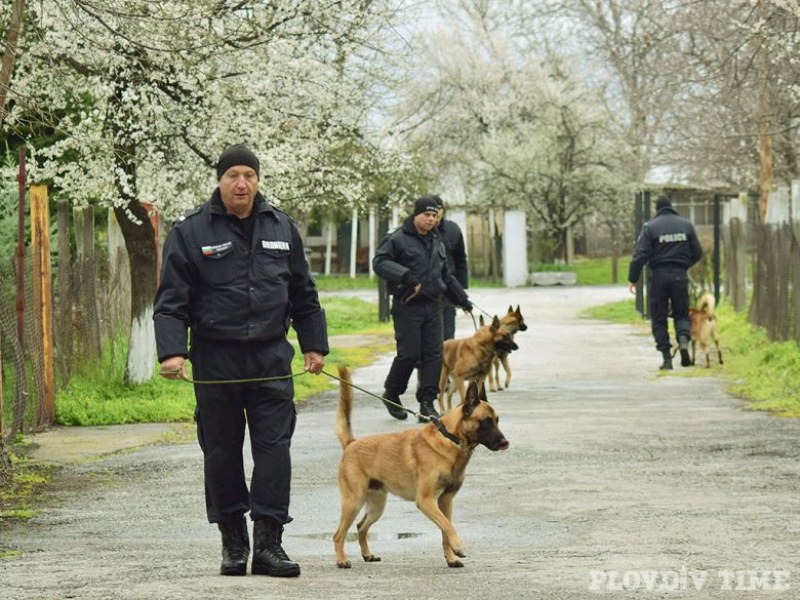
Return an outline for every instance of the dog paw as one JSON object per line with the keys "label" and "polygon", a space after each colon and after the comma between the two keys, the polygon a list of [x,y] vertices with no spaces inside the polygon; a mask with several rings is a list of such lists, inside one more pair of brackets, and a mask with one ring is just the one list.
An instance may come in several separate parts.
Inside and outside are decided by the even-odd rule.
{"label": "dog paw", "polygon": [[343,561],[337,561],[337,567],[343,569],[347,569],[351,568],[351,563],[348,559]]}
{"label": "dog paw", "polygon": [[367,556],[363,556],[364,561],[367,562],[380,562],[381,558],[377,556],[373,555],[365,555]]}
{"label": "dog paw", "polygon": [[463,558],[467,556],[465,550],[462,548],[453,548],[453,551],[458,557]]}
{"label": "dog paw", "polygon": [[464,563],[459,560],[456,560],[452,561],[448,561],[448,567],[453,568],[460,568],[464,566]]}

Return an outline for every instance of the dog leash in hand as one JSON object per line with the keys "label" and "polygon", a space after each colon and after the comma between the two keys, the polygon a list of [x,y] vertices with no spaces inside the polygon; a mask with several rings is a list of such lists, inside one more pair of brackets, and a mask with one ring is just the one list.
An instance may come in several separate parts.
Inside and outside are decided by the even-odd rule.
{"label": "dog leash in hand", "polygon": [[[412,295],[401,302],[406,303],[414,298],[418,296],[424,296],[444,307],[458,309],[461,307],[437,297],[433,297],[426,293],[422,292]],[[472,319],[475,332],[479,329],[473,312],[470,310],[468,313]],[[479,310],[488,316],[490,315],[478,307]],[[476,307],[475,303],[471,303],[473,307]]]}
{"label": "dog leash in hand", "polygon": [[[462,441],[456,436],[450,433],[437,418],[421,414],[393,401],[380,396],[322,369],[320,372],[332,379],[348,385],[366,394],[382,401],[393,405],[411,414],[420,419],[434,424],[443,436],[455,444],[460,446]],[[309,373],[309,371],[305,371],[278,376],[240,379],[214,380],[196,380],[184,375],[181,369],[170,369],[160,371],[160,375],[180,375],[180,379],[189,383],[200,385],[225,384],[237,384],[262,382],[284,380],[294,378]]]}
{"label": "dog leash in hand", "polygon": [[291,373],[287,375],[253,378],[236,379],[214,380],[201,380],[193,379],[183,374],[182,369],[174,369],[160,370],[159,375],[180,375],[180,379],[189,383],[200,385],[225,384],[233,384],[252,383],[273,381],[284,380],[298,377],[309,373],[309,371],[304,371],[296,373]]}

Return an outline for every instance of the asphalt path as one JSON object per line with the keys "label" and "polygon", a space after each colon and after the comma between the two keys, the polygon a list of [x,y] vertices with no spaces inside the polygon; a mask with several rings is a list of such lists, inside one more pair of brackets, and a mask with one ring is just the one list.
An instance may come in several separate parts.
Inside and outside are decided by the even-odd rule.
{"label": "asphalt path", "polygon": [[[341,450],[333,433],[336,386],[302,406],[293,445],[292,523],[286,527],[284,548],[303,568],[299,579],[218,576],[220,534],[204,520],[201,454],[193,439],[144,446],[166,426],[91,428],[80,435],[132,440],[130,450],[77,459],[58,444],[75,433],[65,429],[34,437],[42,456],[58,456],[67,461],[37,518],[0,528],[0,598],[11,600],[135,600],[383,598],[486,599],[680,598],[800,598],[799,422],[745,409],[747,404],[725,391],[725,381],[704,371],[701,377],[657,373],[659,359],[647,330],[595,321],[580,316],[585,307],[628,297],[625,287],[617,287],[470,290],[472,300],[483,310],[500,313],[519,303],[530,329],[517,335],[519,350],[511,355],[513,378],[510,389],[491,395],[511,447],[506,453],[477,449],[455,502],[454,523],[466,546],[465,568],[449,569],[443,557],[439,531],[410,503],[391,497],[383,518],[372,528],[370,544],[382,562],[364,563],[352,536],[346,547],[354,566],[347,571],[336,567],[331,536],[337,525],[339,505],[336,472]],[[397,422],[371,397],[357,391],[353,419],[355,436],[419,426],[411,420]],[[354,383],[379,394],[392,356],[380,356],[373,365],[354,371]],[[470,335],[473,321],[460,313],[457,334]],[[413,387],[402,399],[413,408]]]}

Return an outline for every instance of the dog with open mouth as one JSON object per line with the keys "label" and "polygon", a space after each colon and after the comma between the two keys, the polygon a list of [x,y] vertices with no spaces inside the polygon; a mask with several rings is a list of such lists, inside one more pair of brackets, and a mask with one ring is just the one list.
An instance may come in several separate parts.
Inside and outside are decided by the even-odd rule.
{"label": "dog with open mouth", "polygon": [[355,439],[352,432],[351,421],[353,396],[349,369],[340,366],[339,400],[336,423],[336,433],[343,449],[338,478],[341,501],[341,518],[333,538],[338,568],[351,568],[351,562],[347,559],[344,547],[347,532],[363,507],[365,512],[357,525],[358,539],[363,559],[368,563],[381,560],[371,552],[368,542],[369,529],[383,514],[389,492],[417,504],[418,509],[441,530],[445,560],[450,567],[463,567],[461,559],[466,556],[463,543],[452,523],[453,500],[464,482],[466,468],[475,449],[481,444],[493,451],[507,450],[510,445],[498,426],[499,418],[494,408],[480,396],[476,382],[470,383],[463,403],[423,426],[399,432],[377,434]]}

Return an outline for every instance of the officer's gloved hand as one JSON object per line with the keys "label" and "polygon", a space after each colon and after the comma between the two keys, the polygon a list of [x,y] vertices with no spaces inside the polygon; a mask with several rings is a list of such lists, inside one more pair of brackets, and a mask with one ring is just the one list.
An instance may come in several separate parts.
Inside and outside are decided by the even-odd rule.
{"label": "officer's gloved hand", "polygon": [[403,289],[399,295],[401,302],[406,303],[408,302],[418,295],[421,288],[421,286],[419,282],[410,271],[409,271],[404,274],[402,281]]}
{"label": "officer's gloved hand", "polygon": [[470,313],[472,312],[473,308],[473,304],[467,299],[462,302],[460,306],[465,312]]}
{"label": "officer's gloved hand", "polygon": [[419,282],[416,278],[411,271],[407,271],[402,278],[402,283],[408,288],[414,288]]}

